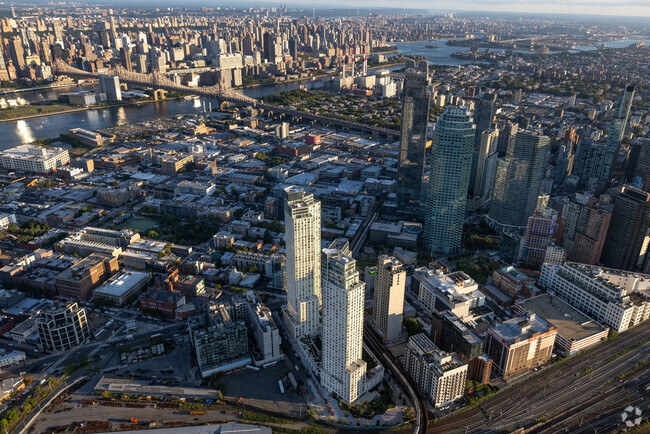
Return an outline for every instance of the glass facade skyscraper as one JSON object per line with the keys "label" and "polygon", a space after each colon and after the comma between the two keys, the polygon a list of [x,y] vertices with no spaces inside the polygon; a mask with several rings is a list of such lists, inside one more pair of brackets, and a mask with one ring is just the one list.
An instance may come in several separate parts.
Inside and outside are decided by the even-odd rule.
{"label": "glass facade skyscraper", "polygon": [[429,111],[430,98],[428,88],[428,73],[421,69],[408,69],[404,81],[404,88],[402,98],[402,116],[400,142],[398,177],[398,199],[400,212],[415,216],[417,216],[420,205],[420,199],[425,157],[427,127]]}
{"label": "glass facade skyscraper", "polygon": [[537,201],[546,163],[546,154],[551,140],[537,131],[522,131],[517,133],[515,140],[509,144],[506,157],[498,162],[496,177],[492,200],[490,204],[489,215],[490,222],[500,231],[508,228],[524,230],[528,219],[533,213],[537,206]]}
{"label": "glass facade skyscraper", "polygon": [[426,213],[424,231],[424,240],[426,248],[432,253],[455,254],[460,251],[463,225],[465,216],[470,169],[475,135],[475,126],[471,115],[466,107],[453,107],[445,110],[436,124],[432,144],[432,151],[429,182],[429,193],[426,208]]}

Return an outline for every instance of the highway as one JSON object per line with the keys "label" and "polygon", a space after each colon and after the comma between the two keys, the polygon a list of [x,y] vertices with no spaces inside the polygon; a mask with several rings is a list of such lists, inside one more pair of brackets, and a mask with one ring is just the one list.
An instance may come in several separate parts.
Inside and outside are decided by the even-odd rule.
{"label": "highway", "polygon": [[[430,433],[455,433],[476,432],[487,429],[502,431],[512,431],[541,417],[549,418],[558,415],[563,416],[557,420],[571,416],[565,423],[571,424],[571,429],[579,428],[580,421],[570,412],[584,405],[590,408],[608,402],[628,402],[638,393],[638,389],[624,387],[618,383],[617,376],[629,369],[641,360],[646,360],[650,352],[650,342],[612,361],[612,356],[632,346],[650,334],[650,323],[646,322],[626,332],[620,334],[616,340],[603,343],[582,356],[573,358],[558,366],[547,369],[523,381],[501,391],[474,409],[439,420],[428,429]],[[560,423],[551,421],[548,432],[557,432],[556,428]],[[621,389],[628,389],[630,396],[621,394]],[[588,368],[593,368],[587,374],[579,375]]]}
{"label": "highway", "polygon": [[415,434],[422,434],[427,432],[428,420],[428,411],[424,402],[425,398],[420,393],[411,383],[410,380],[402,370],[401,367],[384,345],[382,341],[373,329],[368,325],[364,323],[364,334],[365,342],[387,371],[390,371],[408,393],[409,397],[415,408],[416,414],[413,432]]}

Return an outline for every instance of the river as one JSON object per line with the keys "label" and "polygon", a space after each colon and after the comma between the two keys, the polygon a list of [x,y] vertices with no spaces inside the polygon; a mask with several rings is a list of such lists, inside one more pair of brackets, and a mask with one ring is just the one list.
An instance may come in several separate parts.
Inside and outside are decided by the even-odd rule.
{"label": "river", "polygon": [[[32,142],[38,138],[51,138],[56,137],[72,128],[100,129],[123,123],[144,121],[158,117],[171,117],[179,114],[198,113],[211,102],[214,108],[218,105],[218,101],[210,98],[201,98],[194,100],[171,100],[133,106],[114,107],[59,114],[10,122],[0,123],[0,151],[20,144]],[[430,64],[456,66],[476,63],[475,61],[451,58],[451,53],[468,50],[468,47],[452,47],[445,44],[447,39],[429,42],[397,43],[398,54],[423,55]],[[73,87],[36,90],[4,95],[5,99],[16,95],[32,103],[54,100],[61,94],[88,88],[83,86],[71,86]],[[251,97],[255,98],[297,88],[305,82],[290,82],[244,89],[243,93]],[[606,42],[606,46],[614,48],[624,47],[636,41],[632,40]],[[401,65],[383,68],[391,70],[403,67]],[[594,47],[577,47],[578,50],[596,49]],[[426,48],[427,44],[439,47],[437,48]]]}

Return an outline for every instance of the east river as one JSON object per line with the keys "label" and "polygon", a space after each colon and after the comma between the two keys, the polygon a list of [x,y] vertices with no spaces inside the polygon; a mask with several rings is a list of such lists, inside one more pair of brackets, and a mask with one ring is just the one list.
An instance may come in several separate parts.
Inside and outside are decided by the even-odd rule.
{"label": "east river", "polygon": [[[180,114],[199,113],[211,103],[214,108],[218,106],[218,101],[210,98],[199,98],[194,100],[173,100],[149,103],[140,105],[124,106],[72,112],[9,122],[0,123],[0,150],[24,143],[29,143],[39,138],[54,138],[72,128],[100,129],[119,124],[145,121],[158,117],[170,117]],[[446,39],[428,42],[401,43],[397,44],[399,54],[423,55],[431,64],[455,66],[476,63],[469,60],[451,58],[452,52],[467,51],[469,47],[455,47],[445,45]],[[32,104],[42,102],[56,100],[59,94],[82,90],[84,86],[73,86],[62,88],[54,88],[7,94],[0,96],[7,99],[20,97]],[[244,89],[242,93],[255,98],[297,88],[305,82],[291,82]],[[618,48],[624,47],[636,41],[626,40],[605,43],[607,47]],[[596,49],[594,47],[577,47],[578,50]],[[435,46],[438,48],[430,48],[426,46]]]}

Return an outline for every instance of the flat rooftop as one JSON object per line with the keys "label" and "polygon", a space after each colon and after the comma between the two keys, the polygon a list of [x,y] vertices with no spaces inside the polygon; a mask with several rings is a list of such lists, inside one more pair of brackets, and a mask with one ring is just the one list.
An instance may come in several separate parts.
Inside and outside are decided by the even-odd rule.
{"label": "flat rooftop", "polygon": [[543,294],[532,298],[520,301],[520,305],[525,309],[533,312],[552,324],[558,329],[558,334],[568,340],[573,340],[578,341],[594,335],[607,329],[586,315],[580,312],[557,296],[549,294]]}
{"label": "flat rooftop", "polygon": [[100,294],[118,297],[123,295],[136,285],[146,279],[150,278],[149,273],[137,271],[127,271],[103,284],[94,291],[95,294]]}
{"label": "flat rooftop", "polygon": [[191,398],[210,399],[217,400],[219,395],[219,391],[211,389],[186,387],[174,387],[149,385],[148,381],[131,380],[120,378],[102,377],[95,387],[94,392],[100,394],[105,391],[112,393],[153,396],[169,396]]}
{"label": "flat rooftop", "polygon": [[[257,434],[271,434],[273,429],[263,426],[252,425],[246,424],[242,424],[234,422],[229,422],[227,423],[218,425],[214,424],[207,425],[180,427],[166,428],[150,429],[146,430],[147,434],[236,434],[246,434],[250,433]],[[134,431],[120,431],[123,433],[127,433],[142,434],[142,430],[138,430]]]}

